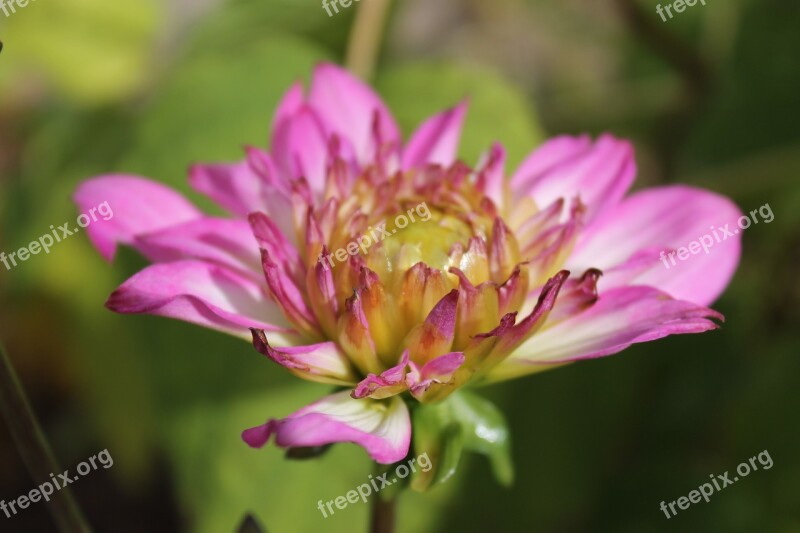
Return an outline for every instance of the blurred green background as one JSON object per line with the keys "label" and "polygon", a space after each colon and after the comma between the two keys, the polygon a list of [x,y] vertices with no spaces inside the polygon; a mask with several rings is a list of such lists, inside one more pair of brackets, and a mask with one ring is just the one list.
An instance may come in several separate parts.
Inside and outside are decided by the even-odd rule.
{"label": "blurred green background", "polygon": [[[634,140],[640,169],[637,187],[670,182],[690,183],[726,194],[747,212],[769,202],[776,219],[745,231],[743,260],[731,287],[714,306],[728,318],[722,331],[635,346],[618,356],[578,364],[485,389],[508,416],[518,479],[511,490],[497,486],[483,457],[470,457],[455,479],[427,494],[406,493],[400,503],[401,532],[512,531],[800,531],[800,394],[800,285],[796,274],[800,255],[800,31],[800,5],[794,0],[727,0],[694,7],[664,24],[655,12],[656,0],[398,0],[390,13],[374,81],[407,134],[420,119],[469,95],[472,102],[461,154],[470,164],[495,139],[507,145],[513,165],[549,134],[609,131]],[[318,499],[331,499],[364,482],[371,468],[365,454],[353,445],[339,445],[319,461],[286,461],[274,446],[254,453],[239,440],[239,431],[261,419],[288,414],[327,391],[323,386],[299,382],[237,339],[161,318],[113,315],[102,307],[107,295],[145,262],[127,250],[108,266],[80,234],[8,272],[0,265],[0,333],[64,469],[107,447],[116,462],[71,486],[97,531],[232,531],[249,511],[271,532],[366,531],[367,506],[353,505],[324,521],[315,507]],[[330,18],[315,0],[39,0],[0,18],[0,251],[13,251],[78,215],[69,197],[81,179],[119,170],[152,177],[183,191],[209,211],[214,208],[187,188],[186,169],[191,162],[238,159],[244,144],[266,145],[272,112],[282,92],[323,58],[342,63],[356,6]],[[658,507],[662,500],[671,501],[766,449],[775,467],[759,471],[668,521]],[[4,425],[0,425],[0,498],[10,500],[34,487]],[[0,523],[2,531],[50,531],[54,527],[41,502]]]}

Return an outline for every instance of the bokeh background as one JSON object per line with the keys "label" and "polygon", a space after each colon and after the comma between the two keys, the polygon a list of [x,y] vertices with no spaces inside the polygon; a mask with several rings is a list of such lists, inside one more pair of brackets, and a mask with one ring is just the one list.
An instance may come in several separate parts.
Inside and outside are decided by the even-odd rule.
{"label": "bokeh background", "polygon": [[[428,494],[404,494],[400,509],[400,532],[521,531],[800,531],[800,319],[800,185],[800,5],[794,0],[723,0],[699,4],[664,24],[655,12],[656,0],[397,0],[390,12],[374,80],[407,134],[422,117],[469,96],[471,104],[461,156],[471,164],[494,139],[507,145],[513,165],[549,134],[610,131],[634,141],[640,170],[637,187],[674,182],[694,184],[731,196],[745,212],[769,203],[776,218],[745,231],[743,259],[732,285],[714,307],[728,317],[723,330],[699,336],[675,337],[631,348],[618,356],[578,364],[482,390],[503,408],[512,431],[517,480],[511,490],[497,486],[483,457],[472,456],[454,479]],[[260,420],[289,413],[326,391],[323,386],[299,382],[237,339],[165,319],[114,315],[102,307],[108,293],[145,263],[134,252],[122,251],[114,265],[106,265],[80,234],[8,271],[0,265],[0,333],[63,468],[69,468],[106,447],[116,463],[71,485],[96,531],[234,531],[245,513],[252,512],[270,532],[366,531],[367,506],[353,505],[324,521],[315,506],[363,483],[371,469],[365,453],[353,445],[339,445],[318,461],[286,461],[279,450],[250,451],[239,439],[240,430]],[[70,196],[81,179],[120,170],[154,177],[180,190],[211,211],[213,207],[188,189],[185,172],[190,162],[238,159],[244,144],[266,145],[273,110],[282,92],[323,58],[342,63],[356,6],[329,18],[317,0],[39,0],[0,18],[0,251],[11,252],[77,215]],[[774,460],[773,469],[756,472],[668,521],[658,507],[765,449]],[[0,424],[0,498],[11,500],[34,487],[5,426]],[[54,526],[41,502],[0,523],[1,531],[51,531]]]}

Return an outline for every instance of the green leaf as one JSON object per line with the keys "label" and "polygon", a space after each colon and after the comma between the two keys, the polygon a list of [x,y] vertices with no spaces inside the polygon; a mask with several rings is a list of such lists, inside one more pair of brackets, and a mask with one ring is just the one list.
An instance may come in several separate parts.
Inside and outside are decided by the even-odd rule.
{"label": "green leaf", "polygon": [[508,487],[513,481],[513,469],[510,453],[509,436],[505,421],[500,411],[491,402],[463,390],[452,395],[442,403],[418,405],[413,414],[414,430],[413,434],[415,453],[419,455],[427,453],[433,466],[428,472],[418,471],[413,478],[411,485],[414,490],[424,491],[437,484],[444,483],[456,473],[462,454],[462,449],[486,455],[491,464],[495,477],[502,484]]}
{"label": "green leaf", "polygon": [[159,19],[165,8],[162,2],[146,0],[110,2],[106,0],[72,0],[68,2],[31,2],[24,8],[18,8],[7,28],[3,28],[5,47],[3,57],[6,64],[0,73],[0,87],[5,88],[20,84],[29,79],[31,73],[42,74],[58,91],[79,102],[92,104],[112,102],[129,95],[145,82],[153,69],[149,64],[153,41],[159,29]]}
{"label": "green leaf", "polygon": [[384,70],[380,75],[376,85],[395,115],[403,131],[408,135],[426,118],[456,104],[465,98],[469,98],[469,110],[460,148],[460,155],[468,164],[475,164],[480,156],[495,142],[501,142],[508,151],[509,168],[513,168],[542,141],[543,135],[536,116],[523,92],[490,70],[469,68],[453,65],[415,64]]}

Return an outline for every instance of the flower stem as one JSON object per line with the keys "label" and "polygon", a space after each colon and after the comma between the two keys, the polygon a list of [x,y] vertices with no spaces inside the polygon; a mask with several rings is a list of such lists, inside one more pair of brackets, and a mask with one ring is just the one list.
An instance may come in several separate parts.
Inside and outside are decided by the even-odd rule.
{"label": "flower stem", "polygon": [[[42,430],[32,410],[11,362],[1,344],[0,347],[0,406],[19,451],[35,483],[49,481],[51,473],[57,475],[63,472],[56,462]],[[91,531],[74,499],[70,487],[64,487],[53,493],[47,507],[50,511],[60,531],[70,533],[82,533]]]}
{"label": "flower stem", "polygon": [[348,42],[345,63],[350,71],[364,80],[370,80],[373,74],[390,6],[392,0],[369,0],[363,2],[358,8]]}
{"label": "flower stem", "polygon": [[392,496],[386,501],[380,494],[376,494],[372,501],[371,512],[371,520],[370,533],[392,533],[395,531],[396,519],[396,511],[397,495]]}

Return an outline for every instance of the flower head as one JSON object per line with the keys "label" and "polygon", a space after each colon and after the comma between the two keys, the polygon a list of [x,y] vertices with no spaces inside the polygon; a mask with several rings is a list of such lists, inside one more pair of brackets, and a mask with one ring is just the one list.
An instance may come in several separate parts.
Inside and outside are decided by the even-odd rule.
{"label": "flower head", "polygon": [[738,263],[739,239],[674,269],[665,268],[658,253],[676,248],[741,214],[729,200],[707,191],[681,186],[654,188],[628,195],[636,170],[631,144],[608,135],[554,138],[535,151],[507,178],[503,146],[494,145],[474,168],[455,158],[467,107],[464,103],[426,120],[404,144],[391,113],[371,89],[335,66],[324,64],[316,68],[308,94],[299,83],[287,92],[275,114],[270,151],[249,147],[240,163],[192,166],[190,184],[229,211],[231,218],[207,217],[174,190],[139,177],[109,174],[82,183],[75,197],[81,208],[109,200],[117,214],[111,222],[88,228],[90,239],[109,261],[119,243],[132,246],[153,262],[114,291],[106,305],[116,312],[163,315],[251,338],[257,351],[300,378],[346,388],[283,418],[244,431],[245,442],[260,448],[273,436],[280,447],[306,447],[346,441],[361,444],[377,462],[390,463],[406,457],[412,434],[407,401],[439,402],[460,388],[529,374],[563,363],[617,353],[632,344],[679,333],[696,333],[715,329],[722,316],[707,307],[725,288]]}

